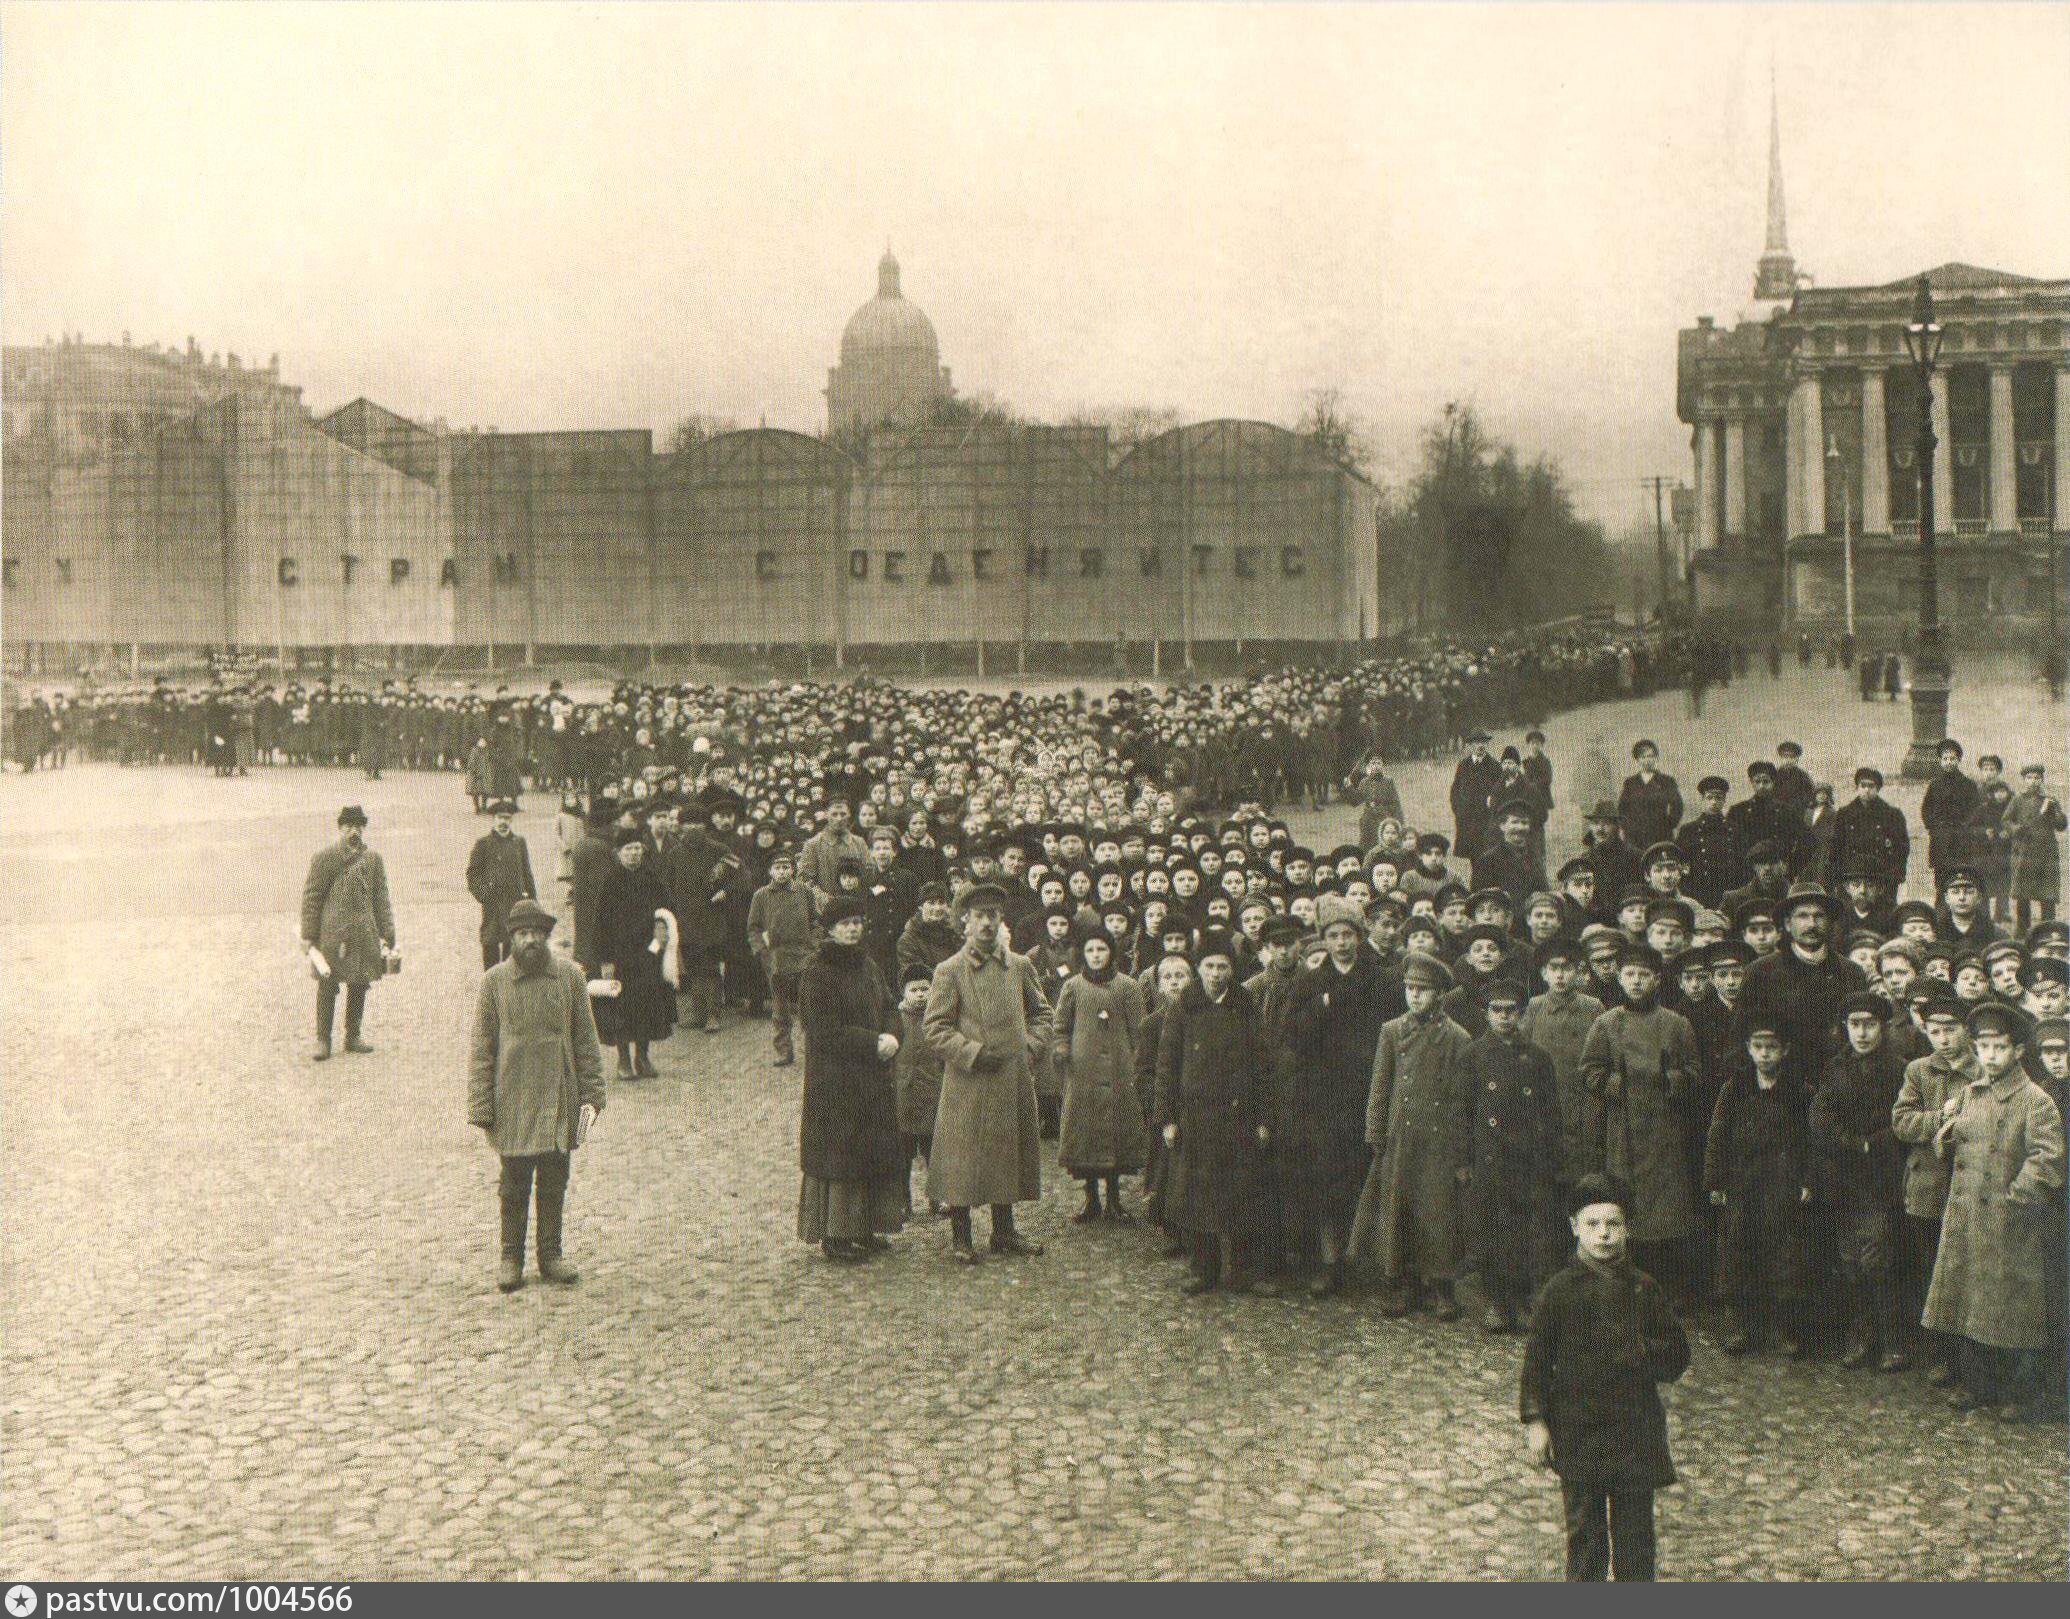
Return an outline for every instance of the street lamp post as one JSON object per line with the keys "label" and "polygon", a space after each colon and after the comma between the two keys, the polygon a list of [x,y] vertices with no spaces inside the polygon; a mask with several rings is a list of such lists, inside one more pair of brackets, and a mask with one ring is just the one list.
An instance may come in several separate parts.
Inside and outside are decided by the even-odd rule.
{"label": "street lamp post", "polygon": [[1918,419],[1916,445],[1918,467],[1920,558],[1919,634],[1911,691],[1913,737],[1901,771],[1907,780],[1928,780],[1936,772],[1939,743],[1946,737],[1951,674],[1942,647],[1937,594],[1937,566],[1934,525],[1933,462],[1937,441],[1933,423],[1932,379],[1944,337],[1943,326],[1936,320],[1929,280],[1923,273],[1918,279],[1912,316],[1903,332],[1916,383]]}

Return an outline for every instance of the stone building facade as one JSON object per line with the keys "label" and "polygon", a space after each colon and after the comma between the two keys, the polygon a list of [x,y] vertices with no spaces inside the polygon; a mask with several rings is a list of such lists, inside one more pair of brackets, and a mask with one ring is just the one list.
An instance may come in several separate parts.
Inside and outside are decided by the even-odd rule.
{"label": "stone building facade", "polygon": [[[1757,631],[1780,624],[1824,631],[1845,625],[1850,571],[1857,631],[1874,639],[1894,639],[1917,622],[1919,588],[1918,387],[1903,342],[1919,275],[1873,286],[1817,287],[1798,271],[1788,248],[1778,141],[1771,125],[1768,240],[1757,270],[1754,300],[1730,328],[1707,316],[1678,336],[1678,417],[1691,427],[1695,509],[1694,583],[1701,615]],[[1933,515],[1941,618],[1958,640],[2030,634],[2062,615],[2070,518],[2070,279],[2049,280],[1951,262],[1925,272],[1946,337],[1931,390],[1936,439]]]}

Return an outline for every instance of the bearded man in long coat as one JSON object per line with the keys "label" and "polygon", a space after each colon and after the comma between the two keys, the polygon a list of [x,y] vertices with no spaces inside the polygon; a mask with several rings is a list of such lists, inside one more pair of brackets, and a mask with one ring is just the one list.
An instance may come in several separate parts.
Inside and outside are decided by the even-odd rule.
{"label": "bearded man in long coat", "polygon": [[1029,959],[1009,949],[1001,929],[1006,895],[996,884],[980,884],[964,897],[965,946],[936,969],[922,1022],[924,1038],[944,1064],[926,1194],[950,1211],[952,1257],[966,1265],[979,1262],[972,1238],[971,1209],[980,1203],[991,1206],[990,1251],[1000,1255],[1039,1255],[1044,1248],[1015,1230],[1013,1204],[1040,1198],[1040,1135],[1032,1065],[1047,1047],[1053,1015]]}

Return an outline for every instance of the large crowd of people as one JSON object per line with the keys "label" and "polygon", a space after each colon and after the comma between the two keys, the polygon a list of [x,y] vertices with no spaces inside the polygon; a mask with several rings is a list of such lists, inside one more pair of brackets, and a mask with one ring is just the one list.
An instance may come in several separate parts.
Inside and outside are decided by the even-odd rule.
{"label": "large crowd of people", "polygon": [[[1786,739],[1763,758],[1695,761],[1688,791],[1645,737],[1621,764],[1549,757],[1539,722],[1561,707],[1732,676],[1729,647],[1591,627],[1476,649],[1441,643],[1343,668],[1287,669],[1237,682],[1045,695],[802,683],[749,687],[621,685],[602,698],[313,690],[83,693],[66,707],[71,741],[104,758],[197,760],[224,772],[299,762],[455,770],[488,825],[468,863],[484,965],[468,1111],[505,1160],[500,1285],[522,1286],[528,1203],[536,1195],[539,1275],[574,1280],[560,1243],[570,1155],[615,1085],[658,1079],[657,1045],[766,1017],[774,1066],[803,1061],[797,1233],[836,1263],[864,1263],[923,1209],[961,1265],[1042,1252],[1013,1216],[1041,1191],[1043,1137],[1084,1194],[1076,1220],[1141,1223],[1184,1269],[1186,1293],[1368,1289],[1378,1310],[1530,1332],[1524,1418],[1544,1424],[1551,1333],[1573,1330],[1587,1280],[1563,1282],[1610,1206],[1637,1269],[1683,1317],[1712,1318],[1727,1353],[1837,1354],[1845,1367],[1921,1373],[1956,1405],[2020,1421],[2063,1410],[2064,1106],[2070,937],[2056,916],[2065,815],[2040,765],[1944,745],[1915,822],[1886,799],[1875,767],[1855,768],[1844,803]],[[362,810],[350,805],[303,893],[303,933],[318,980],[316,1057],[327,1061],[342,987],[348,1052],[365,1050],[365,994],[394,960],[396,923]],[[1388,761],[1461,747],[1442,815],[1408,816]],[[1278,812],[1343,792],[1359,807],[1357,839],[1306,848]],[[514,823],[522,790],[559,794],[557,864],[536,868]],[[1580,852],[1548,869],[1548,831],[1582,830]]]}
{"label": "large crowd of people", "polygon": [[[2036,762],[2015,773],[1948,740],[1915,828],[1863,765],[1844,804],[1810,775],[1795,742],[1684,789],[1643,737],[1620,784],[1574,797],[1533,726],[1500,753],[1480,719],[1638,684],[1638,648],[1568,643],[1522,655],[1438,649],[1418,658],[1099,698],[794,685],[753,692],[622,688],[594,711],[635,738],[622,774],[571,792],[562,817],[565,947],[621,1084],[657,1077],[655,1046],[741,1016],[770,1019],[770,1061],[789,1066],[804,1035],[799,1233],[837,1261],[866,1260],[919,1206],[949,1219],[951,1256],[981,1262],[971,1212],[988,1207],[993,1253],[1035,1253],[1012,1211],[1039,1193],[1041,1136],[1084,1190],[1081,1221],[1146,1219],[1189,1264],[1187,1292],[1374,1283],[1379,1308],[1516,1329],[1562,1260],[1562,1199],[1591,1174],[1626,1183],[1635,1255],[1684,1311],[1718,1310],[1728,1351],[1783,1347],[1896,1373],[1915,1363],[1955,1401],[2021,1419],[2061,1402],[2065,929],[2055,918],[2064,813]],[[493,822],[470,862],[485,964],[499,961],[539,885],[496,778],[479,795]],[[1461,741],[1443,828],[1410,824],[1385,758]],[[1274,807],[1341,786],[1361,804],[1364,836],[1325,850],[1303,847]],[[1375,715],[1421,686],[1450,693],[1435,730],[1380,738]],[[1580,853],[1547,871],[1547,830],[1559,806],[1585,829]],[[1330,744],[1326,771],[1290,765],[1303,724]],[[1653,643],[1645,664],[1669,670],[1676,650]],[[1935,898],[1903,898],[1918,865]]]}

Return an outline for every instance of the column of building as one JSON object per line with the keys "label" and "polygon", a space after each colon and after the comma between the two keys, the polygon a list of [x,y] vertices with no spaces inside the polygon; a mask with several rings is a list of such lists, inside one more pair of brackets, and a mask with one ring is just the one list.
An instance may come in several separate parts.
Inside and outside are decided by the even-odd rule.
{"label": "column of building", "polygon": [[1859,517],[1862,534],[1885,534],[1890,531],[1889,502],[1889,466],[1884,369],[1865,366],[1861,373],[1862,445],[1862,502]]}
{"label": "column of building", "polygon": [[1719,540],[1717,516],[1718,496],[1714,425],[1708,416],[1699,416],[1692,435],[1695,464],[1695,494],[1696,545],[1700,548],[1715,547]]}
{"label": "column of building", "polygon": [[1989,372],[1989,457],[1988,506],[1990,531],[1998,533],[2017,531],[2016,454],[2011,363],[1994,361]]}
{"label": "column of building", "polygon": [[1725,419],[1724,426],[1724,534],[1729,539],[1744,540],[1748,532],[1747,510],[1746,418],[1735,413]]}
{"label": "column of building", "polygon": [[1790,444],[1790,458],[1798,483],[1797,515],[1792,524],[1792,535],[1819,535],[1825,533],[1825,441],[1820,383],[1816,372],[1808,372],[1798,378],[1794,389],[1795,431]]}

